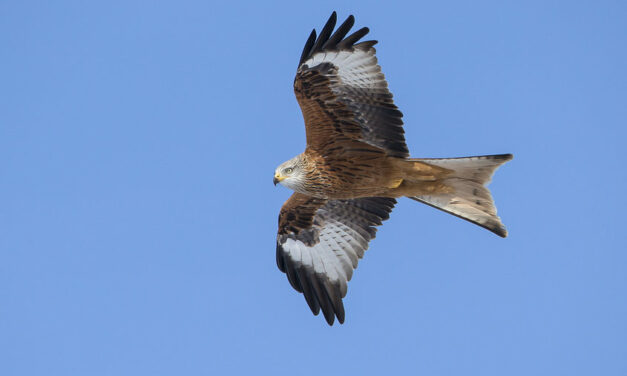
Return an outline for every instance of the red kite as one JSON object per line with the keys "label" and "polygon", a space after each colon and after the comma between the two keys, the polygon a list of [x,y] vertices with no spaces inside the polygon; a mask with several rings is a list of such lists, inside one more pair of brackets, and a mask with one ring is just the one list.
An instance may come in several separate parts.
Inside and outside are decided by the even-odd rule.
{"label": "red kite", "polygon": [[505,237],[507,232],[499,217],[487,185],[496,169],[514,156],[508,154],[442,159],[410,158],[404,136],[402,114],[394,104],[386,81],[375,56],[374,41],[359,42],[370,30],[364,27],[346,37],[355,22],[352,15],[333,33],[337,17],[334,11],[317,38],[314,29],[306,42],[300,59],[294,83],[295,93],[304,117],[307,143],[305,152],[278,166],[273,180],[295,191],[280,210],[276,255],[279,269],[285,273],[292,287],[303,294],[314,315],[322,311],[329,325],[333,324],[335,317],[343,324],[345,315],[342,299],[347,294],[347,283],[379,225],[388,218],[398,197],[408,197],[464,219]]}

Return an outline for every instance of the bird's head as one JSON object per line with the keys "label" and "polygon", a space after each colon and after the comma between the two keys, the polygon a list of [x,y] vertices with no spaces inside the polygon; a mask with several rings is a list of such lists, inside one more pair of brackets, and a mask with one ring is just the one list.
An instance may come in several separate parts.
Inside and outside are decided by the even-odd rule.
{"label": "bird's head", "polygon": [[299,155],[279,165],[275,171],[273,182],[275,185],[279,183],[286,187],[296,191],[302,191],[305,179],[304,162],[301,156]]}

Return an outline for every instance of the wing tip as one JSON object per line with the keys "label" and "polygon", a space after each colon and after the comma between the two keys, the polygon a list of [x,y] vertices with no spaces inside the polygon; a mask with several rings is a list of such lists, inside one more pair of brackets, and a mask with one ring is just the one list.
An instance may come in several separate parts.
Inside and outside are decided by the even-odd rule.
{"label": "wing tip", "polygon": [[313,56],[317,52],[338,50],[352,48],[354,47],[364,49],[368,49],[377,44],[377,41],[365,41],[358,43],[357,42],[370,32],[369,27],[363,27],[347,37],[346,36],[355,23],[355,17],[351,14],[346,19],[333,33],[337,20],[337,12],[333,11],[331,15],[323,27],[319,35],[316,36],[316,29],[312,30],[303,50],[299,63],[299,67],[307,60]]}
{"label": "wing tip", "polygon": [[313,28],[303,48],[299,62],[299,66],[307,59],[311,52],[311,50],[315,42],[317,36],[315,28]]}

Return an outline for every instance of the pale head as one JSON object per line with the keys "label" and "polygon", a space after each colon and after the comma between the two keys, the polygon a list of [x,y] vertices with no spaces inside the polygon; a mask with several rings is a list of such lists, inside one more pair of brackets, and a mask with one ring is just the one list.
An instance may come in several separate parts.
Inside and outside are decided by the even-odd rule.
{"label": "pale head", "polygon": [[304,193],[305,174],[304,163],[302,155],[299,155],[279,165],[275,171],[273,181],[275,185],[279,183],[284,186],[297,192]]}

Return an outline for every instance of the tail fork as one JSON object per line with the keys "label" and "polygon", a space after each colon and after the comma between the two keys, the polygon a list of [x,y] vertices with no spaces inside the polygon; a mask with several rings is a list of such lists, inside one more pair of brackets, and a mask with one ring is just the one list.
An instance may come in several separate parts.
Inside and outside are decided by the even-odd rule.
{"label": "tail fork", "polygon": [[497,215],[497,211],[490,192],[487,187],[495,170],[501,165],[513,158],[510,154],[441,159],[410,159],[416,161],[453,171],[440,182],[449,188],[446,193],[439,193],[428,195],[407,196],[410,198],[454,215],[485,228],[502,237],[507,237],[507,230]]}

